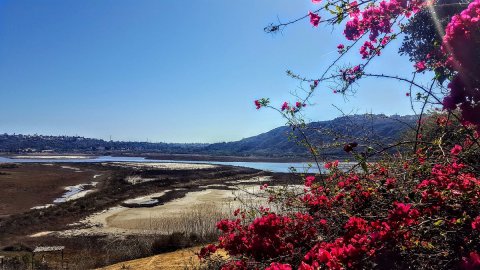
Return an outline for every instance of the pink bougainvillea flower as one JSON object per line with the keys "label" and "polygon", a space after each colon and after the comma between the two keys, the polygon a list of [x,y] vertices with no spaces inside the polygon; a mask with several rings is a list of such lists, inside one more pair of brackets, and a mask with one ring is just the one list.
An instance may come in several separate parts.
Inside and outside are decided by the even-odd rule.
{"label": "pink bougainvillea flower", "polygon": [[313,2],[311,3],[317,4],[321,3],[322,0],[310,0]]}
{"label": "pink bougainvillea flower", "polygon": [[257,110],[261,108],[262,105],[261,104],[259,101],[260,100],[255,100],[254,102]]}
{"label": "pink bougainvillea flower", "polygon": [[337,160],[335,161],[326,163],[324,167],[327,169],[334,168],[338,167],[339,161]]}
{"label": "pink bougainvillea flower", "polygon": [[282,105],[281,110],[284,111],[289,109],[290,108],[287,102],[284,102]]}
{"label": "pink bougainvillea flower", "polygon": [[315,27],[317,27],[319,25],[321,17],[318,15],[314,13],[312,13],[311,10],[308,14],[310,18],[310,23]]}
{"label": "pink bougainvillea flower", "polygon": [[297,108],[306,107],[306,104],[298,101],[297,100],[296,105]]}
{"label": "pink bougainvillea flower", "polygon": [[468,8],[453,17],[445,29],[445,35],[442,42],[441,51],[447,58],[444,66],[457,72],[450,81],[449,85],[450,93],[443,100],[444,109],[448,110],[461,109],[461,120],[470,122],[476,125],[478,130],[480,130],[480,106],[476,105],[480,100],[480,82],[478,79],[478,70],[480,70],[480,56],[478,52],[480,33],[478,30],[480,26],[480,0],[474,0],[469,4]]}
{"label": "pink bougainvillea flower", "polygon": [[314,181],[315,181],[315,177],[313,176],[307,176],[305,180],[305,186],[310,187],[311,187]]}
{"label": "pink bougainvillea flower", "polygon": [[417,62],[414,66],[417,72],[422,72],[427,69],[425,62],[423,61],[419,61],[421,62]]}
{"label": "pink bougainvillea flower", "polygon": [[475,252],[471,252],[468,258],[464,258],[463,260],[462,267],[464,269],[469,269],[467,270],[474,269],[479,269],[480,265],[480,254],[479,254]]}
{"label": "pink bougainvillea flower", "polygon": [[309,265],[304,262],[303,261],[299,267],[299,270],[314,270],[315,268]]}
{"label": "pink bougainvillea flower", "polygon": [[275,263],[271,263],[270,266],[265,269],[266,270],[292,270],[292,267],[288,264]]}
{"label": "pink bougainvillea flower", "polygon": [[397,179],[391,178],[387,178],[385,184],[386,187],[389,188],[393,188],[395,186],[396,180]]}
{"label": "pink bougainvillea flower", "polygon": [[457,155],[462,151],[462,146],[458,145],[455,145],[451,150],[450,152],[451,154],[456,156]]}
{"label": "pink bougainvillea flower", "polygon": [[198,253],[199,258],[203,258],[207,257],[211,254],[215,253],[217,251],[217,247],[215,245],[211,244],[207,246],[202,248],[200,251],[199,255]]}
{"label": "pink bougainvillea flower", "polygon": [[473,230],[477,230],[480,231],[480,216],[477,216],[474,221],[473,221],[471,225]]}

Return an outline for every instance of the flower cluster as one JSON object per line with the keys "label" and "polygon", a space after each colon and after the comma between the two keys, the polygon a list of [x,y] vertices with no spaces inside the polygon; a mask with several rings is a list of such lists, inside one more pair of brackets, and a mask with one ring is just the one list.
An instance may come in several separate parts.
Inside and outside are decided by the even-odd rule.
{"label": "flower cluster", "polygon": [[294,106],[291,106],[288,102],[284,102],[281,107],[281,110],[282,112],[285,111],[289,112],[294,113],[298,112],[301,108],[306,106],[306,104],[302,102],[298,101],[297,101]]}
{"label": "flower cluster", "polygon": [[422,72],[426,70],[427,69],[425,61],[419,61],[421,62],[417,62],[414,66],[417,72]]}
{"label": "flower cluster", "polygon": [[[454,16],[446,28],[441,46],[436,48],[426,55],[425,59],[414,64],[416,72],[421,73],[428,69],[435,71],[441,83],[447,78],[451,79],[449,85],[450,93],[443,99],[443,105],[446,110],[452,111],[458,108],[462,110],[462,119],[467,123],[475,124],[480,131],[480,81],[478,73],[480,69],[480,56],[477,52],[480,42],[480,0],[475,0],[469,4],[468,8],[459,14]],[[436,1],[414,0],[384,0],[377,2],[367,2],[348,1],[336,6],[336,11],[329,10],[330,2],[326,4],[324,8],[335,14],[340,21],[347,17],[350,18],[345,25],[344,35],[347,40],[354,41],[360,40],[364,36],[369,36],[358,49],[363,59],[370,59],[381,54],[382,49],[393,39],[397,36],[393,26],[404,18],[408,18],[429,5],[433,5]],[[362,73],[351,69],[341,70],[340,77],[348,86],[362,77]],[[308,13],[312,25],[317,27],[321,19],[317,11]],[[337,48],[339,53],[343,54],[346,50],[344,44],[339,44]],[[343,93],[345,89],[333,91]],[[315,5],[321,1],[314,1]]]}
{"label": "flower cluster", "polygon": [[477,216],[471,224],[472,228],[473,229],[479,231],[480,231],[480,216]]}
{"label": "flower cluster", "polygon": [[346,267],[360,267],[361,263],[363,259],[375,256],[379,249],[386,246],[387,243],[397,241],[404,241],[409,238],[410,234],[408,229],[400,229],[416,223],[419,213],[417,210],[411,208],[411,205],[397,203],[391,213],[388,220],[384,222],[376,221],[369,222],[363,218],[355,217],[350,217],[343,226],[344,232],[343,237],[338,238],[331,242],[322,242],[313,247],[304,257],[304,260],[298,269],[308,270],[319,269],[323,264],[330,269],[343,269]]}
{"label": "flower cluster", "polygon": [[292,267],[288,264],[275,263],[271,263],[269,267],[264,270],[292,270]]}
{"label": "flower cluster", "polygon": [[268,98],[264,98],[256,100],[255,99],[254,103],[256,107],[257,110],[263,107],[264,107],[268,106],[270,102]]}
{"label": "flower cluster", "polygon": [[[364,34],[368,33],[368,41],[366,41],[360,49],[360,53],[364,59],[374,54],[379,55],[381,47],[386,45],[390,38],[395,20],[401,16],[409,17],[414,13],[419,11],[424,4],[424,2],[419,0],[403,1],[392,0],[388,1],[383,0],[377,4],[371,4],[362,10],[358,7],[358,3],[354,1],[349,4],[348,13],[350,19],[346,24],[344,31],[345,37],[349,40],[359,40]],[[379,39],[382,34],[383,38]]]}
{"label": "flower cluster", "polygon": [[321,18],[318,14],[310,12],[309,11],[310,22],[314,27],[318,27],[318,26],[320,22]]}
{"label": "flower cluster", "polygon": [[[310,225],[314,222],[312,215],[301,213],[295,213],[289,216],[285,215],[280,215],[264,210],[261,217],[256,218],[249,224],[243,225],[241,219],[231,220],[222,220],[217,224],[217,228],[225,234],[219,238],[219,243],[217,247],[226,249],[233,256],[238,256],[251,258],[258,262],[268,259],[275,258],[281,256],[291,256],[301,251],[298,248],[304,245],[317,234],[316,228]],[[205,252],[199,255],[204,258]]]}
{"label": "flower cluster", "polygon": [[463,11],[459,14],[454,16],[446,29],[446,33],[443,39],[442,50],[448,57],[446,64],[447,67],[457,72],[456,73],[448,86],[451,89],[449,95],[444,98],[443,103],[445,109],[452,110],[457,108],[461,108],[463,120],[475,124],[480,131],[480,79],[478,71],[480,70],[480,56],[477,49],[480,45],[480,0],[475,0]]}
{"label": "flower cluster", "polygon": [[361,54],[363,59],[366,59],[375,54],[378,55],[380,55],[380,49],[377,49],[371,41],[365,41],[363,45],[361,46],[360,50],[360,54]]}
{"label": "flower cluster", "polygon": [[[282,212],[277,213],[266,207],[260,207],[252,217],[250,211],[235,211],[236,219],[220,221],[217,226],[222,233],[216,246],[210,245],[201,250],[199,257],[208,260],[217,249],[222,248],[228,253],[229,259],[221,263],[223,269],[339,269],[388,268],[394,265],[413,267],[434,268],[440,261],[450,268],[474,269],[479,266],[480,250],[480,176],[474,173],[461,161],[465,156],[462,142],[458,141],[447,151],[436,151],[434,145],[419,148],[413,159],[408,157],[394,161],[368,164],[365,172],[355,171],[345,172],[340,169],[338,160],[324,164],[329,173],[320,176],[311,174],[304,176],[304,191],[299,194],[276,194],[270,202],[282,204]],[[449,122],[441,117],[427,121],[442,126]],[[426,254],[437,254],[434,256],[423,256]]]}
{"label": "flower cluster", "polygon": [[358,65],[351,68],[349,68],[340,70],[342,80],[348,85],[352,84],[353,83],[357,80],[361,78],[363,74],[363,70],[361,66],[359,65]]}

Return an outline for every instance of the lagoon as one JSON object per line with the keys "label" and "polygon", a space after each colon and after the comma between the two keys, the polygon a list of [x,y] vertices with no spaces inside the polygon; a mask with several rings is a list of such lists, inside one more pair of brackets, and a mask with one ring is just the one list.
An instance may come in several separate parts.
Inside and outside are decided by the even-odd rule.
{"label": "lagoon", "polygon": [[211,161],[170,160],[148,159],[141,157],[122,157],[110,156],[88,157],[72,157],[48,158],[48,156],[30,157],[27,158],[24,156],[19,158],[0,157],[0,163],[92,163],[115,162],[134,162],[149,163],[153,162],[158,163],[176,163],[199,164],[204,164],[223,165],[245,167],[261,170],[275,172],[286,173],[291,172],[292,168],[301,173],[309,172],[310,173],[315,173],[319,171],[313,163],[299,162],[288,163],[268,162],[233,162]]}

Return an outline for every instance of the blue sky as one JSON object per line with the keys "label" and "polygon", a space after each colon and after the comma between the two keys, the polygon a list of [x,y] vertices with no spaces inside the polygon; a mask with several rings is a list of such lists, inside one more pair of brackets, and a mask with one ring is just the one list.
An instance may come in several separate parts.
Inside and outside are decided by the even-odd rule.
{"label": "blue sky", "polygon": [[[316,7],[308,0],[244,0],[240,1],[218,0],[198,0],[192,1],[158,0],[0,0],[0,132],[38,134],[73,135],[120,140],[147,140],[159,142],[215,142],[236,140],[261,133],[284,124],[284,120],[276,112],[265,110],[255,111],[253,100],[260,97],[270,97],[274,104],[280,104],[285,100],[293,100],[289,93],[300,87],[299,82],[286,76],[285,71],[289,69],[306,76],[318,76],[336,55],[335,46],[344,41],[337,30],[326,27],[314,28],[305,20],[276,35],[266,34],[262,28],[278,19],[286,20],[303,15]],[[325,88],[319,88],[313,100],[315,104],[307,110],[307,118],[313,120],[329,120],[341,113],[331,105],[336,104],[347,112],[397,114],[411,114],[409,102],[405,96],[406,86],[394,81],[363,80],[359,86],[358,93],[347,100]],[[409,74],[413,71],[412,64],[397,54],[397,48],[391,47],[370,70],[378,72],[388,70],[392,73]],[[347,60],[355,64],[356,57]]]}

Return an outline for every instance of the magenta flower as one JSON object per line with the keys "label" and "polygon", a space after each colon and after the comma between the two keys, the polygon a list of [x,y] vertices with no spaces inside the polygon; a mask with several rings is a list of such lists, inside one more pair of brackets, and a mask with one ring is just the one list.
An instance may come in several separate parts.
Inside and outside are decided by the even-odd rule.
{"label": "magenta flower", "polygon": [[321,17],[318,15],[314,13],[310,12],[308,14],[310,17],[310,23],[315,27],[317,27],[319,25]]}
{"label": "magenta flower", "polygon": [[261,108],[262,105],[261,104],[259,101],[260,100],[255,100],[254,102],[257,110]]}
{"label": "magenta flower", "polygon": [[264,270],[292,270],[292,267],[288,264],[275,263],[271,263],[269,267]]}
{"label": "magenta flower", "polygon": [[419,61],[421,62],[417,62],[414,66],[417,72],[423,72],[427,68],[424,61]]}
{"label": "magenta flower", "polygon": [[313,176],[307,176],[305,179],[305,186],[307,187],[311,187],[314,181],[315,181],[315,177]]}
{"label": "magenta flower", "polygon": [[450,152],[451,154],[456,156],[457,155],[462,151],[462,146],[458,145],[455,145],[451,150]]}
{"label": "magenta flower", "polygon": [[307,105],[301,102],[297,101],[296,103],[296,107],[299,108],[304,107]]}
{"label": "magenta flower", "polygon": [[471,225],[472,227],[472,229],[480,231],[480,216],[477,216],[474,221],[473,221]]}

